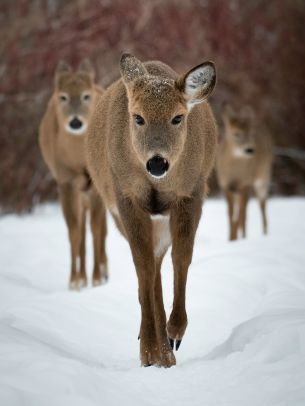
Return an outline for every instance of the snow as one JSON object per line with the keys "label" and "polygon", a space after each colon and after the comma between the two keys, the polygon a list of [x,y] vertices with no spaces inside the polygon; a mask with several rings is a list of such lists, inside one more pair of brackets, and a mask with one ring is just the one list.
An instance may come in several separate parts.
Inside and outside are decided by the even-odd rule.
{"label": "snow", "polygon": [[[108,251],[110,277],[108,285],[75,292],[68,291],[69,252],[66,229],[60,209],[56,204],[38,207],[34,214],[21,217],[11,215],[0,218],[0,405],[45,406],[149,405],[202,406],[305,406],[305,400],[305,208],[305,198],[281,199],[270,199],[268,208],[270,227],[270,236],[263,236],[257,202],[251,200],[249,210],[249,239],[231,243],[227,241],[228,228],[224,201],[210,199],[206,202],[196,240],[193,262],[190,268],[187,293],[188,327],[177,356],[177,366],[170,369],[141,368],[138,356],[139,346],[138,339],[140,312],[137,296],[137,283],[128,244],[120,235],[109,217]],[[166,310],[170,313],[172,300],[172,276],[170,255],[166,256],[163,266],[163,279]],[[88,269],[92,270],[92,250],[88,234]]]}

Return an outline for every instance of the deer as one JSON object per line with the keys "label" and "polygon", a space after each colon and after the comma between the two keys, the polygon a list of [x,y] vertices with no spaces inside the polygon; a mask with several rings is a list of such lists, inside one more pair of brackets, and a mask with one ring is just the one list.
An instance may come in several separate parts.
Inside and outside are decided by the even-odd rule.
{"label": "deer", "polygon": [[[208,190],[207,182],[214,164],[217,141],[217,132],[215,119],[207,100],[216,83],[216,71],[213,62],[204,62],[182,75],[178,75],[173,69],[160,61],[142,62],[133,55],[124,52],[119,63],[121,77],[106,90],[96,107],[89,129],[86,146],[88,167],[94,183],[120,231],[129,243],[138,280],[138,293],[141,310],[140,338],[140,360],[142,366],[156,365],[167,368],[177,364],[173,350],[179,348],[187,326],[187,316],[185,305],[187,275],[192,258],[195,235],[201,215],[203,202]],[[174,272],[174,294],[172,311],[167,323],[163,300],[161,273],[162,260],[170,245]]]}
{"label": "deer", "polygon": [[94,83],[95,72],[89,60],[83,60],[77,70],[73,71],[70,65],[63,61],[59,61],[55,74],[55,87],[40,125],[39,130],[39,143],[42,155],[57,184],[62,208],[68,231],[71,255],[71,267],[69,285],[70,290],[79,290],[87,285],[86,264],[86,241],[87,215],[90,211],[90,220],[94,252],[94,266],[92,280],[93,286],[99,286],[108,280],[107,258],[105,248],[105,241],[107,232],[106,213],[104,203],[91,181],[87,168],[85,150],[85,143],[88,127],[91,120],[96,103],[103,93],[103,89]]}
{"label": "deer", "polygon": [[226,198],[228,207],[229,227],[229,241],[237,240],[240,231],[244,239],[246,236],[246,215],[247,205],[250,195],[254,192],[259,202],[262,217],[263,233],[267,234],[268,228],[266,210],[266,202],[270,185],[271,178],[272,158],[272,138],[270,133],[255,115],[254,111],[251,106],[247,105],[243,106],[239,111],[226,103],[223,108],[222,116],[224,124],[224,133],[219,145],[216,161],[216,171],[219,185]]}

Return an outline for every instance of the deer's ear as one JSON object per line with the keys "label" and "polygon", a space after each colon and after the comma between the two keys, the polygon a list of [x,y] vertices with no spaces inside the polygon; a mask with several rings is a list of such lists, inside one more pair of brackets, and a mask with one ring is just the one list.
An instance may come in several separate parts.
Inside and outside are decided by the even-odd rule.
{"label": "deer's ear", "polygon": [[55,72],[55,84],[58,85],[59,78],[63,75],[71,72],[71,68],[69,64],[61,60],[60,60],[57,65]]}
{"label": "deer's ear", "polygon": [[236,117],[236,113],[231,105],[226,102],[222,105],[222,117],[225,125],[229,125],[234,118]]}
{"label": "deer's ear", "polygon": [[63,73],[67,73],[71,72],[71,68],[69,64],[64,61],[60,60],[57,65],[55,74],[58,75]]}
{"label": "deer's ear", "polygon": [[124,82],[127,86],[134,80],[141,77],[141,76],[148,75],[148,73],[145,67],[137,58],[130,54],[126,53],[124,53],[121,58],[120,61],[120,71],[122,78]]}
{"label": "deer's ear", "polygon": [[176,85],[179,90],[183,92],[188,104],[189,108],[196,104],[200,103],[207,99],[212,92],[215,86],[216,82],[216,71],[215,66],[213,62],[206,62],[199,65],[192,69],[181,77],[176,81]]}
{"label": "deer's ear", "polygon": [[79,73],[83,73],[87,75],[93,80],[94,80],[95,75],[95,71],[93,66],[90,60],[89,59],[85,59],[79,64],[78,71]]}

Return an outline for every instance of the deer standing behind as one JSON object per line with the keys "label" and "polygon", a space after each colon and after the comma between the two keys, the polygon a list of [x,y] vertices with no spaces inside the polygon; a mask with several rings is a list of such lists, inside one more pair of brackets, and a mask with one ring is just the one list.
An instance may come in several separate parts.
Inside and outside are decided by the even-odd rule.
{"label": "deer standing behind", "polygon": [[106,224],[105,210],[104,205],[96,190],[91,183],[87,170],[85,154],[85,142],[88,126],[91,120],[93,111],[98,98],[104,91],[94,83],[94,71],[89,61],[85,60],[80,65],[76,72],[72,72],[70,66],[63,62],[59,62],[55,75],[55,90],[49,101],[47,109],[40,126],[39,133],[39,142],[43,157],[58,185],[60,199],[69,234],[71,253],[71,271],[69,285],[71,289],[78,289],[87,285],[85,256],[86,232],[86,213],[90,210],[91,231],[93,236],[94,256],[93,285],[96,286],[102,283],[108,278],[107,267],[107,260],[105,252]]}
{"label": "deer standing behind", "polygon": [[259,124],[251,107],[247,106],[243,107],[240,112],[236,112],[231,106],[227,105],[223,109],[224,135],[220,143],[217,156],[216,167],[217,176],[219,184],[227,199],[230,231],[229,240],[237,240],[239,230],[241,230],[243,237],[246,237],[246,214],[247,204],[252,190],[258,198],[262,215],[263,229],[265,235],[267,231],[266,201],[270,184],[271,177],[272,155],[272,142],[270,134],[264,126]]}
{"label": "deer standing behind", "polygon": [[[213,167],[216,150],[216,127],[213,114],[206,100],[215,86],[216,76],[214,65],[210,62],[203,63],[182,76],[178,76],[171,68],[160,62],[142,63],[132,55],[124,54],[120,62],[121,79],[107,89],[97,106],[89,130],[87,144],[87,162],[93,181],[114,218],[119,229],[129,242],[137,274],[141,309],[140,346],[140,357],[142,365],[157,364],[166,367],[174,365],[176,361],[172,350],[175,342],[178,349],[187,326],[187,317],[185,307],[185,293],[188,268],[191,262],[195,235],[201,214],[203,200],[207,192],[207,180]],[[160,269],[164,255],[171,244],[174,273],[174,295],[173,308],[167,325],[163,301]]]}

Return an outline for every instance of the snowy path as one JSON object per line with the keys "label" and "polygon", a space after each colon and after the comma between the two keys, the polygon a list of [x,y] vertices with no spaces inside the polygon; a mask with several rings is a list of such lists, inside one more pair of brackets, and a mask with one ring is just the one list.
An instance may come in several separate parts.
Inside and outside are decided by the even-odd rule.
{"label": "snowy path", "polygon": [[[139,368],[137,334],[138,336],[140,311],[137,299],[137,285],[128,245],[109,221],[108,249],[110,280],[106,286],[84,290],[80,293],[67,291],[69,255],[65,225],[58,206],[39,207],[34,214],[22,217],[8,216],[0,218],[0,406],[47,406],[171,405],[180,406],[305,406],[305,199],[274,199],[269,202],[270,236],[261,236],[261,223],[256,202],[250,202],[249,221],[249,239],[233,243],[226,242],[227,228],[226,208],[223,201],[210,199],[205,205],[203,217],[197,235],[193,263],[190,269],[187,293],[187,304],[189,323],[185,337],[177,354],[177,366],[168,370],[155,368]],[[166,309],[170,313],[172,296],[172,274],[169,254],[163,265],[163,278]],[[88,252],[91,271],[91,245],[88,237]]]}

